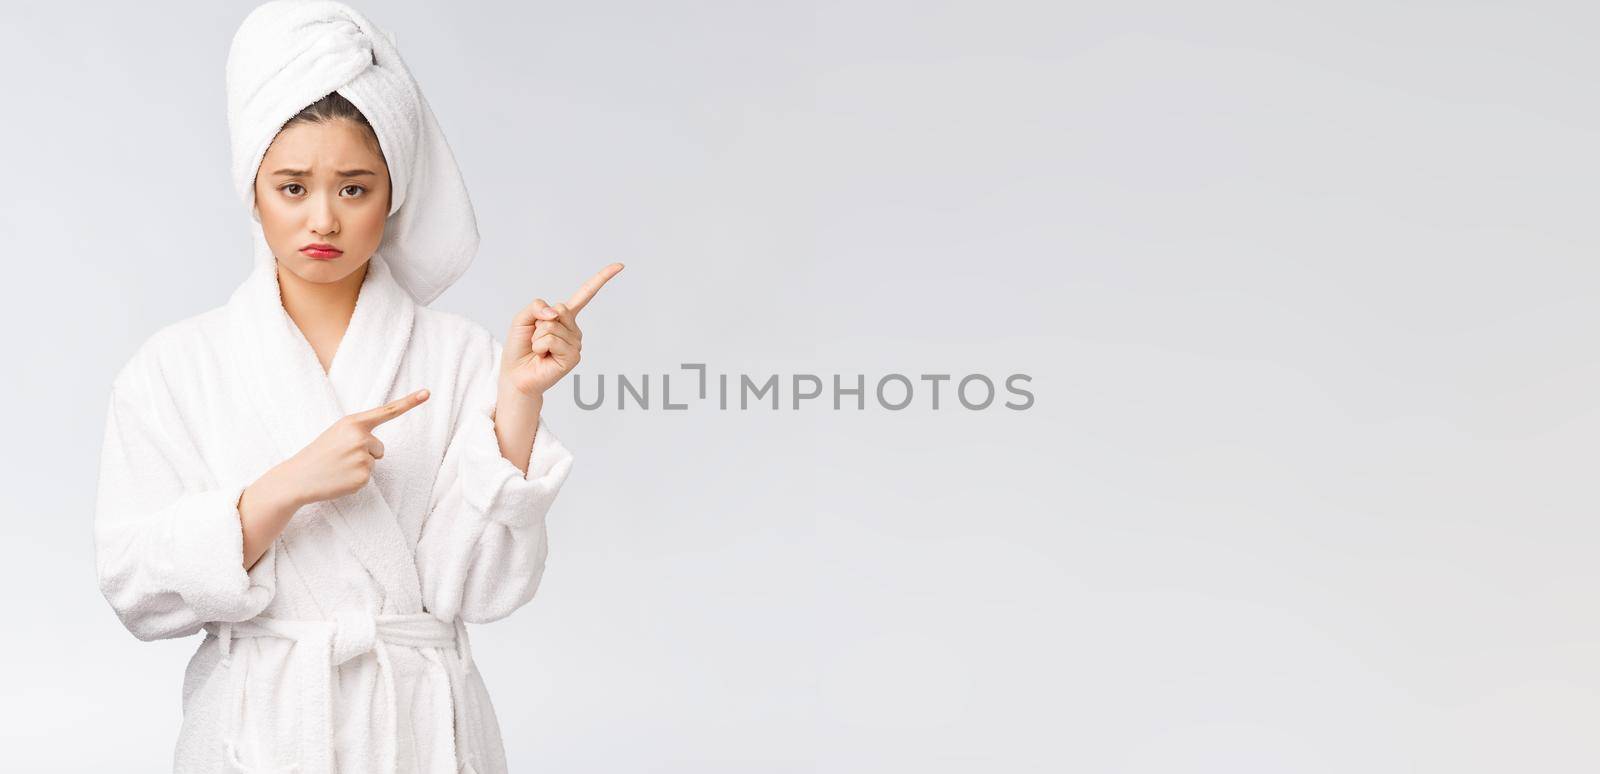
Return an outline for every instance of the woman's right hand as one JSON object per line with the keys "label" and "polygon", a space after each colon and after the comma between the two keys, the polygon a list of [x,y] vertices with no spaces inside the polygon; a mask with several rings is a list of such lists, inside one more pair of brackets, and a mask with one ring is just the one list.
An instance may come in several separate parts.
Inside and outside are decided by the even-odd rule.
{"label": "woman's right hand", "polygon": [[314,502],[332,499],[357,491],[368,482],[375,462],[384,455],[383,444],[371,433],[378,425],[395,418],[428,399],[429,393],[424,389],[378,407],[341,418],[298,453],[273,468],[243,490],[236,506],[241,519],[243,567],[248,572],[277,538],[299,508]]}
{"label": "woman's right hand", "polygon": [[401,415],[427,400],[429,392],[423,389],[379,407],[342,417],[303,449],[280,465],[282,477],[290,491],[290,499],[298,506],[336,498],[357,491],[369,481],[376,460],[384,456],[383,443],[371,432],[378,426]]}

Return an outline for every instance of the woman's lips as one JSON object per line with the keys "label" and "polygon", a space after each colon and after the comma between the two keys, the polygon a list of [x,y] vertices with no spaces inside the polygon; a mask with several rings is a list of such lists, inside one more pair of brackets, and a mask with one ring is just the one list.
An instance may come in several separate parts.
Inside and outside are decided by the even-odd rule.
{"label": "woman's lips", "polygon": [[303,248],[300,252],[311,258],[319,260],[328,260],[336,258],[342,255],[342,251],[334,249]]}

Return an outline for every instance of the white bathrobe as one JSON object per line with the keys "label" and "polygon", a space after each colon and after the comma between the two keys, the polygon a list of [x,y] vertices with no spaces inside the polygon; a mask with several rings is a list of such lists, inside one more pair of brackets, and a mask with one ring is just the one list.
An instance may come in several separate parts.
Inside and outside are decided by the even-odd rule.
{"label": "white bathrobe", "polygon": [[[166,326],[147,340],[114,379],[104,439],[94,531],[100,588],[125,626],[142,641],[206,633],[185,673],[175,770],[182,772],[505,772],[501,733],[482,679],[472,663],[465,625],[502,619],[533,598],[545,566],[547,514],[573,459],[541,418],[526,475],[501,456],[492,420],[502,344],[475,321],[420,305],[398,284],[380,252],[372,258],[351,320],[328,372],[282,307],[273,260],[259,251],[252,272],[224,306]],[[431,399],[373,431],[386,448],[367,485],[353,494],[303,507],[249,573],[242,568],[242,530],[236,505],[245,486],[300,450],[343,415],[369,409],[425,386]]]}

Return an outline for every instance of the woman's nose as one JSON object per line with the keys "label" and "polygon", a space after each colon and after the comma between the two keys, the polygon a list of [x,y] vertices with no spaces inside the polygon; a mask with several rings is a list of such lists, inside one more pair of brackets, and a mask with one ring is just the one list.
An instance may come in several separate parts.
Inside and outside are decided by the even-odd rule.
{"label": "woman's nose", "polygon": [[325,196],[315,196],[311,204],[308,226],[311,230],[320,234],[332,233],[337,230],[338,224],[331,201]]}

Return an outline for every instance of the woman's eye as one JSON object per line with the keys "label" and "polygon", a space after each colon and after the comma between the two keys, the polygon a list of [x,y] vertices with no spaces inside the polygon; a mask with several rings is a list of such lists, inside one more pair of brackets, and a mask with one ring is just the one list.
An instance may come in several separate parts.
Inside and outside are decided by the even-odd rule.
{"label": "woman's eye", "polygon": [[289,190],[301,188],[300,184],[296,183],[291,183],[282,187],[281,191],[282,190],[291,195],[299,195],[294,191]]}
{"label": "woman's eye", "polygon": [[[352,184],[347,186],[343,190],[356,189],[363,192],[367,189],[362,186]],[[353,194],[353,196],[358,196],[361,194]]]}

